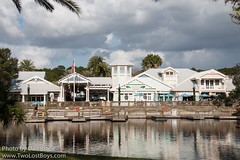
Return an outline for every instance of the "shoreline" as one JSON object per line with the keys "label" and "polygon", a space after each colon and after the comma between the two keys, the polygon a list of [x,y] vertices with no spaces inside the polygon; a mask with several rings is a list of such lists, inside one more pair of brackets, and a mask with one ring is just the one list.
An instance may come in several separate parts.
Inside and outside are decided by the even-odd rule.
{"label": "shoreline", "polygon": [[212,119],[223,120],[221,119],[230,120],[240,120],[240,116],[233,116],[234,113],[236,113],[236,109],[232,107],[200,106],[192,106],[170,107],[162,106],[157,108],[153,107],[113,107],[109,109],[109,106],[107,109],[103,107],[102,108],[96,107],[86,108],[82,107],[81,109],[77,108],[77,109],[72,108],[62,109],[51,109],[46,107],[36,110],[30,109],[26,110],[27,120],[26,118],[26,123],[45,123],[49,121],[71,121],[74,123],[80,123],[88,121],[101,121],[106,120],[104,121],[119,122],[125,122],[129,119],[156,119],[156,117],[160,118],[171,119],[188,119],[197,120]]}

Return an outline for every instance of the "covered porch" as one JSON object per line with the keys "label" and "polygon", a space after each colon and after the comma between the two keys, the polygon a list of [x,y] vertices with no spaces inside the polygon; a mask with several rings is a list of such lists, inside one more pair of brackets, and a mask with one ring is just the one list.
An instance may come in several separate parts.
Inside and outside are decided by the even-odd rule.
{"label": "covered porch", "polygon": [[91,77],[86,77],[80,74],[75,72],[75,73],[70,74],[63,78],[59,80],[60,88],[60,95],[58,99],[59,102],[71,101],[75,102],[76,101],[87,101],[85,102],[93,101],[97,101],[101,100],[108,101],[111,99],[110,88],[112,86],[108,85],[96,84],[92,82]]}

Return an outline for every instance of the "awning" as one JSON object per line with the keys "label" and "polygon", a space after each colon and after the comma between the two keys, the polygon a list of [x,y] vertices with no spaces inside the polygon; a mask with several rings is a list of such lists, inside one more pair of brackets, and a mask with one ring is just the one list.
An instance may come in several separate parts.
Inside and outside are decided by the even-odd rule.
{"label": "awning", "polygon": [[190,97],[190,95],[185,93],[183,94],[182,94],[179,96],[186,97]]}
{"label": "awning", "polygon": [[169,93],[167,94],[165,94],[165,96],[170,97],[174,97],[174,95]]}
{"label": "awning", "polygon": [[143,93],[137,93],[135,94],[133,95],[135,96],[143,96]]}
{"label": "awning", "polygon": [[200,97],[209,97],[209,95],[207,94],[201,94]]}

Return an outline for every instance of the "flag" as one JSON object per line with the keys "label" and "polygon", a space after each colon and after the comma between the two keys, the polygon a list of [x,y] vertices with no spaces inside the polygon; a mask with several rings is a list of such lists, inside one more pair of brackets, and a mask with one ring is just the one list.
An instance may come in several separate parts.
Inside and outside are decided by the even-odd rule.
{"label": "flag", "polygon": [[74,59],[71,67],[71,73],[74,73],[75,71],[75,61]]}

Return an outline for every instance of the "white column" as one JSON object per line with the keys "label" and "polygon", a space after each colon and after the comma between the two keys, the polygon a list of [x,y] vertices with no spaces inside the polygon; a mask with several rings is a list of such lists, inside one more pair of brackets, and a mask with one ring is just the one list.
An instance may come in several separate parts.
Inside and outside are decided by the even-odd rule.
{"label": "white column", "polygon": [[89,100],[89,84],[87,82],[86,91],[86,102],[90,101]]}
{"label": "white column", "polygon": [[25,102],[25,95],[22,95],[22,102]]}
{"label": "white column", "polygon": [[154,93],[152,101],[157,101],[157,91],[154,91],[153,95]]}
{"label": "white column", "polygon": [[75,103],[75,99],[76,95],[74,94],[76,94],[75,91],[76,93],[75,89],[75,85],[76,81],[75,83],[76,79],[76,73],[74,71],[74,76],[73,89],[73,100]]}
{"label": "white column", "polygon": [[44,96],[43,104],[45,107],[46,103],[46,94],[42,95]]}
{"label": "white column", "polygon": [[107,90],[107,100],[109,103],[109,87]]}
{"label": "white column", "polygon": [[63,83],[62,94],[63,92],[62,96],[64,102],[65,100],[65,88]]}
{"label": "white column", "polygon": [[61,82],[60,90],[59,101],[63,101],[63,84]]}

